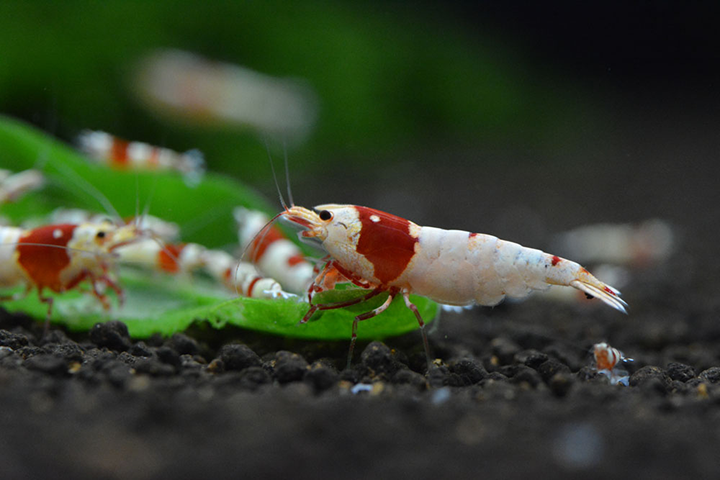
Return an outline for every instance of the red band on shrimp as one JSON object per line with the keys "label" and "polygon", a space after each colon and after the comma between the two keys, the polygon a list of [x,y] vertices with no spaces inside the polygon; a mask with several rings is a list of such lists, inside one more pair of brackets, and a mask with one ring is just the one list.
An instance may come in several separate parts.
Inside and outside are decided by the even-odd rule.
{"label": "red band on shrimp", "polygon": [[601,343],[594,346],[594,355],[598,371],[599,370],[612,370],[623,357],[621,352],[605,343]]}
{"label": "red band on shrimp", "polygon": [[159,165],[160,148],[155,147],[151,147],[152,149],[150,155],[148,159],[148,165],[154,167],[158,167]]}
{"label": "red band on shrimp", "polygon": [[405,219],[383,212],[369,208],[356,206],[362,226],[357,246],[357,252],[363,255],[374,267],[374,275],[381,283],[386,284],[397,278],[404,272],[415,253],[415,245],[419,240],[410,234],[410,222]]}
{"label": "red band on shrimp", "polygon": [[250,259],[254,264],[260,261],[268,247],[273,243],[278,240],[284,239],[285,237],[281,231],[273,225],[265,232],[260,233],[258,237],[254,240],[249,248],[249,253]]}
{"label": "red band on shrimp", "polygon": [[231,268],[226,269],[222,276],[224,281],[229,283],[233,276],[235,269],[235,267],[231,267]]}
{"label": "red band on shrimp", "polygon": [[63,284],[60,278],[61,271],[70,264],[70,258],[68,250],[44,245],[55,245],[65,248],[73,236],[76,225],[70,224],[59,224],[40,227],[29,231],[21,237],[16,248],[18,255],[17,261],[33,282],[40,289],[46,287],[58,292],[63,291]]}
{"label": "red band on shrimp", "polygon": [[297,254],[292,256],[287,259],[287,265],[291,267],[305,262],[304,258],[301,254]]}
{"label": "red band on shrimp", "polygon": [[596,355],[597,368],[601,370],[605,369],[610,370],[613,368],[614,364],[610,359],[607,351],[603,351]]}
{"label": "red band on shrimp", "polygon": [[179,257],[185,247],[185,244],[177,244],[173,245],[164,245],[163,249],[160,250],[158,257],[158,267],[163,271],[170,273],[176,273],[180,271],[179,261]]}
{"label": "red band on shrimp", "polygon": [[114,165],[121,167],[127,167],[129,162],[129,158],[128,151],[129,142],[118,138],[113,138],[111,150],[111,159]]}
{"label": "red band on shrimp", "polygon": [[245,293],[246,297],[252,297],[254,287],[259,280],[262,278],[258,276],[252,280]]}

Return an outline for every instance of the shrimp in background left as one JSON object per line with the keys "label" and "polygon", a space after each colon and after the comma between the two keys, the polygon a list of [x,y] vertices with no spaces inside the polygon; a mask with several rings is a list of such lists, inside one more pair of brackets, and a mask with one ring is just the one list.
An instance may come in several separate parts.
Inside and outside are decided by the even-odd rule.
{"label": "shrimp in background left", "polygon": [[[148,233],[147,237],[120,248],[116,251],[120,263],[142,266],[158,271],[174,274],[182,273],[188,274],[204,266],[203,253],[205,248],[197,244],[179,242],[180,227],[176,224],[145,213],[143,215],[130,217],[124,220],[124,224],[133,224],[143,231]],[[53,223],[68,222],[95,222],[109,219],[107,215],[79,209],[58,208],[51,214],[50,219]]]}
{"label": "shrimp in background left", "polygon": [[[131,217],[125,221],[135,224],[150,236],[119,248],[115,252],[119,264],[137,267],[150,271],[172,275],[183,275],[190,279],[191,274],[205,273],[232,293],[237,293],[244,297],[257,298],[287,298],[295,296],[284,291],[278,282],[272,278],[260,276],[254,266],[248,263],[239,261],[227,252],[207,248],[197,243],[181,242],[179,233],[180,229],[178,225],[155,216],[144,214],[138,217]],[[54,220],[82,220],[89,221],[107,218],[105,214],[99,214],[79,209],[57,209],[50,217]]]}
{"label": "shrimp in background left", "polygon": [[[46,329],[51,315],[54,298],[42,295],[45,289],[60,293],[79,288],[85,282],[90,284],[92,293],[100,302],[105,310],[110,310],[110,302],[103,290],[108,287],[115,291],[122,303],[123,291],[116,278],[116,265],[114,251],[139,239],[140,233],[135,225],[116,226],[109,222],[96,223],[46,225],[27,230],[18,227],[0,226],[0,287],[14,287],[22,284],[26,287],[21,297],[26,295],[35,287],[40,301],[48,305]],[[0,297],[4,301],[17,300],[18,296]]]}
{"label": "shrimp in background left", "polygon": [[193,187],[199,185],[205,170],[205,163],[202,153],[198,150],[190,150],[184,153],[179,153],[169,149],[150,145],[146,143],[133,141],[127,141],[101,131],[92,131],[88,130],[81,133],[78,137],[78,142],[80,149],[96,162],[104,164],[116,170],[176,171],[182,174],[187,185]]}
{"label": "shrimp in background left", "polygon": [[[179,240],[180,236],[180,229],[178,225],[174,223],[146,213],[129,217],[122,219],[125,224],[135,224],[140,230],[144,231],[151,232],[154,237],[166,242],[174,242]],[[113,221],[112,216],[105,214],[92,212],[84,209],[59,207],[50,214],[49,223],[81,223],[88,222],[97,223],[105,221]]]}

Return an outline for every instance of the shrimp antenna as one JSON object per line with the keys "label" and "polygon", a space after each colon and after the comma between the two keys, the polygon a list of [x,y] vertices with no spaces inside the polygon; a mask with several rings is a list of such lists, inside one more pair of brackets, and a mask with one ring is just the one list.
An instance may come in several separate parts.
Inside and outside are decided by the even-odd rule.
{"label": "shrimp antenna", "polygon": [[208,225],[214,222],[224,215],[228,206],[227,204],[220,204],[204,212],[202,216],[195,217],[180,226],[182,231],[182,237],[185,238],[193,235],[197,232],[203,230]]}
{"label": "shrimp antenna", "polygon": [[288,198],[291,206],[295,206],[291,190],[290,176],[289,171],[289,164],[288,159],[286,139],[283,136],[283,148],[284,158],[285,172],[287,188]]}
{"label": "shrimp antenna", "polygon": [[135,191],[136,189],[135,196],[135,227],[139,226],[138,219],[140,215],[140,211],[139,188],[139,175],[137,171],[135,173]]}
{"label": "shrimp antenna", "polygon": [[[57,128],[57,102],[55,96],[51,96],[51,108],[46,125],[46,131],[55,136]],[[38,151],[38,156],[35,162],[34,168],[41,171],[43,170],[49,159],[49,153],[52,143],[52,142],[48,140],[43,142],[43,148]],[[53,82],[50,90],[51,92],[55,90]]]}
{"label": "shrimp antenna", "polygon": [[[141,214],[139,212],[139,192],[137,193],[136,204],[136,214],[135,223],[137,227],[144,224],[145,220],[149,214],[150,206],[156,190],[157,184],[157,178],[155,178],[151,189],[144,207]],[[138,187],[136,182],[136,189]],[[137,182],[137,176],[135,181]]]}
{"label": "shrimp antenna", "polygon": [[281,204],[284,210],[288,210],[287,204],[285,202],[280,189],[278,180],[275,169],[274,164],[267,139],[265,139],[265,146],[269,157],[270,163],[271,168],[274,181],[279,197]]}
{"label": "shrimp antenna", "polygon": [[63,164],[58,162],[52,164],[59,172],[64,174],[73,182],[84,190],[102,205],[106,212],[107,212],[114,216],[118,222],[122,222],[122,218],[119,213],[114,207],[108,198],[99,190],[89,182],[80,176],[79,174],[69,167]]}

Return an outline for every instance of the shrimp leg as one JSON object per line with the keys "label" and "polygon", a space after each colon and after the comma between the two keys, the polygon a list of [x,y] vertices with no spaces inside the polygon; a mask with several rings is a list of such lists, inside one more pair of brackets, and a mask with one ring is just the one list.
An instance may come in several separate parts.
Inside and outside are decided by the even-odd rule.
{"label": "shrimp leg", "polygon": [[390,305],[397,294],[397,290],[392,290],[383,304],[369,312],[356,316],[353,322],[351,342],[349,350],[346,368],[350,370],[355,345],[357,337],[357,328],[360,321],[366,320],[374,317],[385,311]]}
{"label": "shrimp leg", "polygon": [[49,328],[54,301],[54,297],[43,297],[42,292],[43,288],[38,287],[38,297],[41,302],[47,304],[48,308],[45,323],[44,321],[44,326],[42,335],[42,339],[46,338],[49,331]]}
{"label": "shrimp leg", "polygon": [[418,321],[423,341],[426,357],[427,364],[429,369],[432,364],[432,358],[430,352],[429,342],[425,328],[425,324],[419,311],[417,307],[409,300],[409,291],[403,291],[403,298],[407,307],[413,312],[416,317]]}
{"label": "shrimp leg", "polygon": [[385,289],[378,287],[362,296],[351,300],[340,302],[325,304],[313,304],[309,310],[304,316],[299,323],[307,323],[314,313],[319,310],[326,310],[342,308],[364,302],[386,291]]}

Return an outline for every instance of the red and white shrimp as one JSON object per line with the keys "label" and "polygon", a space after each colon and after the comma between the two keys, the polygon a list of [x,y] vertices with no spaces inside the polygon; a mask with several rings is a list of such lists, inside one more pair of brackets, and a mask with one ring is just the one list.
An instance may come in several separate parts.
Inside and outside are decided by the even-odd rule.
{"label": "red and white shrimp", "polygon": [[251,298],[270,298],[275,299],[280,297],[286,298],[295,296],[283,291],[281,286],[276,280],[260,276],[253,264],[246,262],[240,262],[227,252],[216,250],[205,250],[204,256],[205,269],[211,276],[224,285],[232,292],[236,292],[243,296]]}
{"label": "red and white shrimp", "polygon": [[144,266],[148,266],[158,271],[171,274],[189,274],[205,266],[205,247],[195,243],[165,243],[154,238],[147,238],[122,247],[116,250],[120,263]]}
{"label": "red and white shrimp", "polygon": [[617,369],[617,364],[622,361],[631,363],[632,359],[626,358],[622,352],[604,342],[593,345],[592,349],[598,373],[607,376],[610,380],[611,385],[620,384],[627,386],[629,378],[626,371]]}
{"label": "red and white shrimp", "polygon": [[[40,300],[48,305],[47,321],[52,313],[53,298],[42,295],[45,289],[60,293],[77,288],[85,280],[90,282],[93,294],[101,303],[106,310],[110,308],[109,300],[103,292],[105,286],[113,289],[122,301],[122,290],[114,278],[114,250],[138,240],[138,229],[133,225],[118,227],[108,222],[101,223],[63,224],[47,225],[28,230],[16,227],[0,227],[0,287],[11,287],[26,284],[25,295],[35,287]],[[6,297],[2,300],[13,300],[17,297]]]}
{"label": "red and white shrimp", "polygon": [[4,203],[15,201],[28,192],[40,189],[45,185],[45,177],[37,170],[27,170],[16,173],[0,169],[0,205]]}
{"label": "red and white shrimp", "polygon": [[278,281],[285,289],[296,294],[304,294],[312,282],[316,274],[314,265],[305,258],[300,248],[286,237],[281,230],[274,225],[266,228],[270,218],[263,213],[238,206],[234,211],[234,216],[238,225],[238,234],[241,248],[248,253],[250,260],[257,265],[260,271]]}
{"label": "red and white shrimp", "polygon": [[[179,236],[179,227],[175,224],[147,214],[136,217],[129,217],[123,220],[124,224],[135,225],[138,230],[147,233],[151,238],[145,238],[117,249],[116,253],[120,263],[147,266],[155,270],[167,273],[189,273],[203,266],[202,254],[205,248],[199,244],[176,243]],[[111,218],[108,214],[96,213],[81,209],[59,208],[51,212],[50,223],[93,223],[110,222]]]}
{"label": "red and white shrimp", "polygon": [[203,154],[197,150],[191,150],[184,153],[179,153],[169,149],[155,146],[141,142],[132,142],[121,139],[105,132],[88,130],[81,133],[78,138],[79,147],[93,160],[118,170],[153,170],[176,171],[182,173],[188,185],[195,186],[200,182],[205,168]]}
{"label": "red and white shrimp", "polygon": [[374,317],[386,310],[394,297],[401,294],[406,304],[415,314],[420,325],[429,362],[429,348],[422,318],[408,297],[411,293],[424,296],[441,303],[461,306],[475,304],[490,306],[500,303],[505,297],[522,298],[537,290],[544,290],[553,285],[574,287],[622,312],[626,312],[618,291],[597,279],[577,263],[537,250],[499,239],[490,235],[420,226],[408,220],[371,208],[349,205],[328,204],[317,206],[313,211],[296,205],[280,213],[284,218],[304,228],[299,237],[319,242],[331,257],[310,288],[318,292],[328,287],[326,279],[328,272],[336,271],[357,285],[372,290],[354,301],[331,304],[313,304],[301,322],[307,322],[315,311],[342,307],[361,302],[384,292],[390,293],[387,299],[380,307],[354,318],[349,362],[352,356],[358,322]]}
{"label": "red and white shrimp", "polygon": [[[165,242],[177,242],[180,236],[180,227],[175,223],[164,220],[152,215],[145,213],[141,215],[122,219],[127,224],[135,224],[140,231],[151,233],[153,237],[157,238]],[[50,223],[71,223],[76,224],[89,222],[90,223],[100,223],[106,221],[113,221],[112,216],[105,214],[92,212],[84,209],[68,208],[61,207],[54,210],[51,214],[49,220]]]}
{"label": "red and white shrimp", "polygon": [[[117,257],[118,263],[151,268],[156,271],[171,274],[188,274],[203,270],[229,290],[248,297],[261,298],[287,298],[293,295],[283,291],[279,283],[273,279],[260,276],[252,264],[240,262],[227,252],[210,250],[200,244],[192,243],[176,243],[179,229],[176,224],[145,214],[143,216],[126,219],[128,224],[132,224],[142,231],[150,234],[153,238],[144,238],[130,244],[117,248],[114,253]],[[57,209],[52,216],[53,220],[98,221],[102,220],[109,221],[107,215],[94,213],[79,209]]]}

